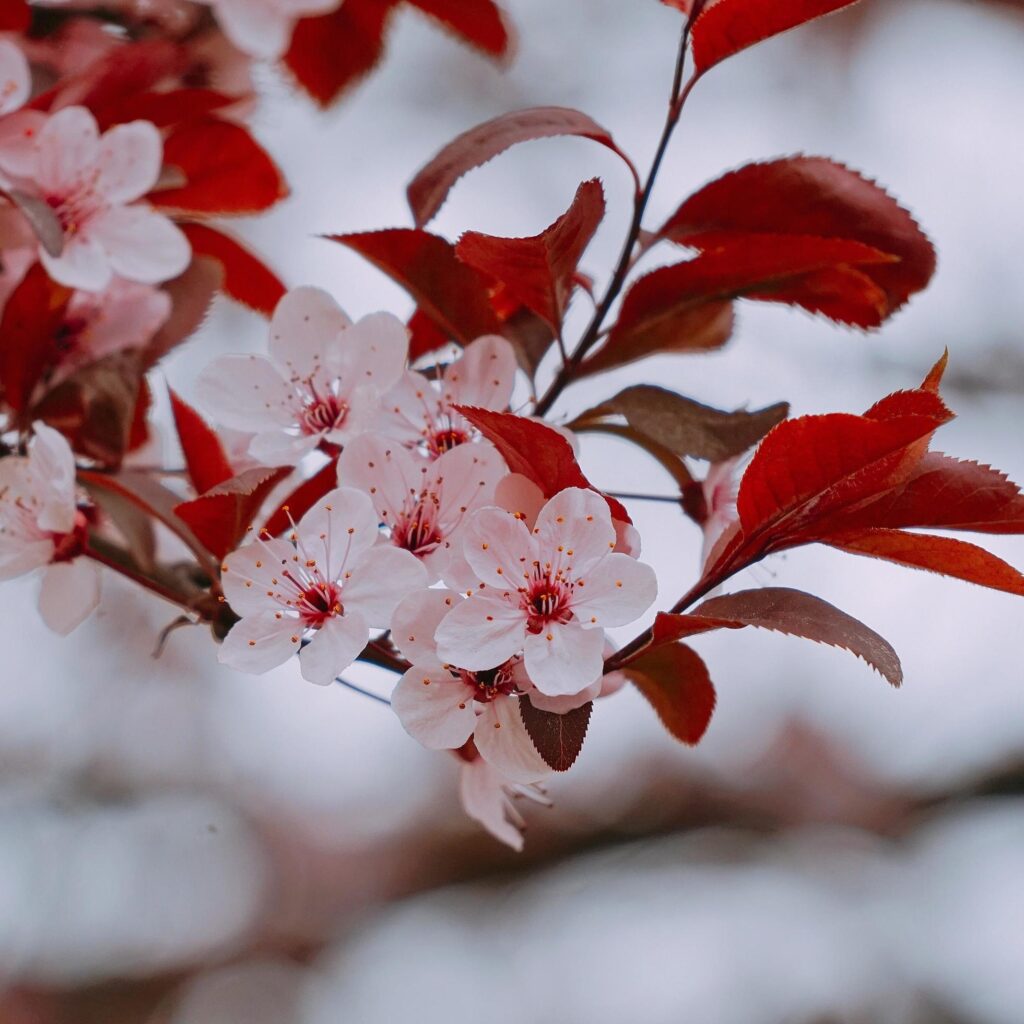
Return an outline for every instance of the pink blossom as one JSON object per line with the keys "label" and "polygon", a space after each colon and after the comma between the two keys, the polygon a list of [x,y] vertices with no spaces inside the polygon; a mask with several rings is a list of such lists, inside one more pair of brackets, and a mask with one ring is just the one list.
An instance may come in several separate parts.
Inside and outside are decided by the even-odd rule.
{"label": "pink blossom", "polygon": [[453,407],[465,405],[500,411],[508,409],[515,381],[516,359],[511,345],[501,336],[482,336],[467,346],[459,358],[444,368],[437,382],[416,371],[407,371],[396,385],[384,398],[385,415],[380,424],[382,432],[420,450],[434,459],[451,449],[479,437],[478,431]]}
{"label": "pink blossom", "polygon": [[204,0],[212,6],[218,22],[231,42],[244,52],[259,59],[276,60],[283,56],[289,45],[295,22],[303,17],[330,12],[339,6],[340,0]]}
{"label": "pink blossom", "polygon": [[99,602],[99,574],[97,565],[84,557],[87,536],[85,515],[77,508],[74,457],[66,440],[60,433],[42,423],[35,423],[27,457],[11,456],[0,460],[0,579],[10,579],[44,567],[39,605],[44,622],[57,633],[65,636],[81,623]]}
{"label": "pink blossom", "polygon": [[552,807],[541,786],[519,784],[503,776],[496,768],[481,757],[462,762],[460,781],[460,798],[466,815],[478,822],[494,837],[518,852],[523,848],[526,822],[513,803],[516,798],[525,798],[546,807]]}
{"label": "pink blossom", "polygon": [[531,782],[550,774],[551,770],[538,754],[523,724],[518,703],[529,684],[519,656],[514,656],[492,670],[476,672],[441,663],[433,636],[442,619],[464,600],[447,589],[433,589],[410,595],[398,605],[392,620],[393,639],[412,667],[399,680],[392,697],[392,706],[407,732],[429,749],[459,749],[473,736],[478,753],[507,777],[518,782]]}
{"label": "pink blossom", "polygon": [[541,510],[532,532],[519,517],[500,508],[485,508],[475,513],[465,525],[462,544],[464,557],[475,574],[480,586],[446,615],[437,632],[438,654],[445,661],[474,671],[495,668],[523,650],[528,677],[542,693],[552,696],[577,694],[601,678],[605,627],[625,625],[643,613],[655,598],[657,587],[654,570],[625,554],[615,552],[616,534],[606,501],[593,491],[569,487],[551,498]]}
{"label": "pink blossom", "polygon": [[37,134],[35,180],[38,193],[52,209],[65,235],[61,256],[52,256],[40,247],[40,257],[51,277],[69,287],[98,291],[107,286],[114,272],[132,281],[154,284],[178,276],[188,265],[191,253],[187,239],[167,217],[136,201],[155,185],[162,165],[162,141],[158,129],[150,122],[138,121],[117,125],[100,135],[94,116],[84,107],[71,106],[51,115]]}
{"label": "pink blossom", "polygon": [[465,445],[449,450],[433,462],[412,454],[391,439],[375,434],[364,434],[347,444],[338,462],[339,483],[356,487],[369,494],[393,544],[410,551],[424,563],[431,582],[435,582],[448,566],[453,543],[468,514],[476,509],[492,503],[496,484],[506,471],[503,461],[492,446]]}
{"label": "pink blossom", "polygon": [[702,527],[703,537],[701,565],[706,566],[711,553],[720,537],[737,519],[736,503],[738,492],[740,474],[737,469],[745,460],[741,455],[710,465],[706,476],[701,484],[706,514]]}
{"label": "pink blossom", "polygon": [[313,287],[299,287],[288,292],[279,302],[270,325],[269,356],[233,355],[217,358],[199,375],[198,396],[219,423],[254,434],[250,454],[271,464],[297,460],[323,442],[340,445],[365,431],[379,413],[380,397],[401,375],[408,349],[408,332],[398,319],[387,313],[370,314],[354,325],[326,292]]}
{"label": "pink blossom", "polygon": [[35,143],[39,130],[46,121],[46,115],[39,111],[20,110],[29,97],[31,88],[31,74],[28,62],[22,51],[12,40],[0,38],[0,173],[15,179],[31,174],[35,164]]}
{"label": "pink blossom", "polygon": [[264,536],[230,554],[223,565],[222,584],[225,596],[241,620],[233,626],[221,648],[218,660],[242,671],[260,674],[285,662],[298,650],[302,677],[323,686],[330,683],[359,656],[368,641],[371,628],[388,628],[395,607],[404,595],[425,585],[425,570],[412,554],[389,545],[378,545],[378,518],[367,495],[350,488],[338,488],[328,493],[297,523],[287,540]]}

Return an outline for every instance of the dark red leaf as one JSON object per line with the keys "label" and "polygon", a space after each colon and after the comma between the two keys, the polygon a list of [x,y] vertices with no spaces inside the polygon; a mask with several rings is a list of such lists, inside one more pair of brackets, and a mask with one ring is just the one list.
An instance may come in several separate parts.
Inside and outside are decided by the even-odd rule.
{"label": "dark red leaf", "polygon": [[146,377],[142,377],[139,392],[132,418],[127,447],[128,453],[136,451],[150,440],[149,415],[153,402],[152,390]]}
{"label": "dark red leaf", "polygon": [[492,0],[407,0],[411,5],[420,9],[484,53],[497,57],[503,56],[508,52],[511,40],[500,9]]}
{"label": "dark red leaf", "polygon": [[580,186],[568,211],[537,236],[522,238],[503,238],[472,232],[464,233],[455,247],[459,259],[502,283],[510,297],[538,315],[558,334],[574,285],[574,277],[578,263],[604,216],[605,206],[603,190],[598,180],[594,179]]}
{"label": "dark red leaf", "polygon": [[164,165],[180,171],[186,184],[152,192],[147,198],[152,205],[162,210],[187,215],[235,215],[262,212],[288,195],[288,188],[279,170],[267,153],[243,126],[213,117],[206,117],[181,124],[170,132],[164,142]]}
{"label": "dark red leaf", "polygon": [[337,472],[337,457],[325,464],[318,472],[297,486],[267,520],[262,529],[274,536],[278,536],[300,519],[321,498],[338,485]]}
{"label": "dark red leaf", "polygon": [[896,687],[902,683],[902,671],[898,657],[889,643],[864,624],[821,599],[798,590],[770,587],[711,598],[705,601],[690,614],[678,615],[660,613],[656,620],[652,645],[657,646],[714,629],[753,626],[845,649],[862,659]]}
{"label": "dark red leaf", "polygon": [[172,297],[171,315],[144,350],[144,358],[147,368],[152,366],[168,353],[191,337],[201,325],[216,294],[223,287],[224,269],[219,262],[207,257],[194,258],[182,275],[163,285],[163,289]]}
{"label": "dark red leaf", "polygon": [[593,704],[589,701],[581,706],[563,714],[557,714],[536,708],[525,695],[519,701],[519,711],[526,730],[535,748],[549,767],[558,772],[566,771],[575,763],[584,742],[592,711]]}
{"label": "dark red leaf", "polygon": [[692,49],[696,75],[701,75],[720,62],[753,45],[815,19],[852,5],[858,0],[712,0],[696,20],[692,29]]}
{"label": "dark red leaf", "polygon": [[324,106],[333,102],[374,68],[383,55],[385,34],[392,14],[400,0],[346,0],[337,10],[321,16],[304,18],[296,23],[284,61],[300,85],[311,97]]}
{"label": "dark red leaf", "polygon": [[269,317],[286,290],[283,283],[263,262],[260,258],[227,233],[202,224],[180,224],[187,237],[196,256],[206,256],[218,261],[223,269],[223,289],[230,297],[256,311]]}
{"label": "dark red leaf", "polygon": [[172,389],[168,388],[175,425],[190,479],[196,491],[200,494],[232,477],[234,473],[218,436],[199,414]]}
{"label": "dark red leaf", "polygon": [[625,161],[636,182],[637,174],[631,162],[616,145],[609,132],[586,115],[576,110],[559,107],[538,107],[509,113],[479,125],[462,134],[442,149],[415,177],[407,188],[407,197],[417,226],[421,227],[430,221],[441,207],[454,184],[467,172],[482,165],[516,144],[537,139],[559,136],[576,136],[590,139],[612,150]]}
{"label": "dark red leaf", "polygon": [[11,409],[19,414],[25,411],[42,376],[56,359],[55,341],[64,319],[71,291],[50,280],[40,263],[32,266],[8,298],[0,322],[0,394]]}
{"label": "dark red leaf", "polygon": [[108,105],[104,111],[106,123],[121,123],[138,119],[148,120],[163,130],[185,120],[196,119],[229,107],[238,102],[238,98],[207,88],[178,88],[164,91],[128,92],[119,98],[119,102]]}
{"label": "dark red leaf", "polygon": [[274,468],[260,467],[248,470],[212,488],[193,500],[178,504],[173,510],[209,551],[219,559],[237,548],[274,486],[292,472],[293,467],[285,466]]}
{"label": "dark red leaf", "polygon": [[918,568],[953,577],[993,589],[1024,596],[1024,575],[1006,562],[979,546],[952,538],[908,533],[893,529],[865,529],[856,531],[830,534],[822,541],[833,547],[851,553],[877,558],[913,568]]}
{"label": "dark red leaf", "polygon": [[[509,413],[501,413],[474,407],[459,406],[459,411],[497,447],[511,472],[523,475],[535,483],[548,498],[569,487],[587,488],[600,492],[590,484],[577,463],[571,446],[561,434],[540,422]],[[604,495],[614,518],[623,522],[631,522],[626,509],[615,499]]]}
{"label": "dark red leaf", "polygon": [[449,344],[451,340],[446,332],[440,329],[433,319],[421,309],[417,308],[406,324],[410,334],[409,347],[409,362],[412,363],[424,356],[443,348]]}
{"label": "dark red leaf", "polygon": [[550,349],[555,340],[555,335],[551,327],[537,315],[525,307],[519,306],[516,310],[502,318],[501,332],[514,348],[520,368],[533,380],[545,355]]}
{"label": "dark red leaf", "polygon": [[397,228],[371,232],[326,236],[354,250],[387,274],[413,296],[420,309],[454,340],[466,345],[481,335],[500,332],[500,324],[488,300],[486,283],[477,272],[457,259],[454,247],[443,238],[420,230]]}
{"label": "dark red leaf", "polygon": [[673,643],[646,649],[623,670],[652,706],[669,732],[683,743],[694,745],[700,741],[709,726],[716,704],[716,694],[706,665],[696,652],[683,643]]}
{"label": "dark red leaf", "polygon": [[[935,272],[935,250],[909,213],[879,186],[846,167],[822,157],[799,156],[748,165],[715,180],[686,200],[657,234],[692,248],[707,249],[752,236],[844,239],[858,242],[899,259],[895,262],[857,265],[856,273],[869,279],[883,293],[879,301],[883,319],[899,308],[914,294],[926,286]],[[813,294],[817,294],[818,311],[839,320],[831,295],[857,289],[857,281],[836,276],[836,271],[824,268],[801,283],[807,308],[813,308]],[[861,283],[865,303],[870,306],[870,289]]]}
{"label": "dark red leaf", "polygon": [[9,32],[22,32],[29,28],[31,17],[31,12],[26,0],[1,0],[0,5],[0,31]]}

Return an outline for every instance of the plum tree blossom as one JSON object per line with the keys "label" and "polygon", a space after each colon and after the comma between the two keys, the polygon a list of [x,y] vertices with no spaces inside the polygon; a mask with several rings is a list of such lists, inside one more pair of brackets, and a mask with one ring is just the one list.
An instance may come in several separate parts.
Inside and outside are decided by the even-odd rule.
{"label": "plum tree blossom", "polygon": [[242,618],[232,628],[220,650],[220,662],[257,675],[282,664],[298,651],[303,678],[327,686],[358,657],[368,642],[371,628],[388,628],[394,608],[405,594],[425,585],[426,573],[413,554],[389,545],[378,545],[378,519],[368,496],[352,488],[336,488],[315,504],[284,540],[263,535],[229,555],[222,566],[222,584],[226,600]]}
{"label": "plum tree blossom", "polygon": [[249,452],[269,463],[295,461],[324,442],[340,446],[366,430],[379,414],[381,396],[402,374],[408,347],[408,331],[396,317],[385,313],[371,314],[354,324],[327,293],[314,287],[299,287],[288,292],[277,305],[270,326],[269,357],[228,355],[214,360],[200,375],[197,386],[200,397],[217,421],[235,429],[254,433]]}
{"label": "plum tree blossom", "polygon": [[514,386],[517,363],[513,347],[501,336],[489,335],[478,338],[466,347],[461,356],[442,369],[436,381],[419,372],[408,370],[382,400],[385,413],[380,422],[381,431],[434,458],[466,442],[479,437],[478,431],[454,408],[459,405],[473,406],[500,411],[508,408]]}
{"label": "plum tree blossom", "polygon": [[268,60],[276,60],[284,54],[290,41],[295,22],[304,17],[330,12],[338,7],[342,0],[203,0],[210,4],[220,25],[233,44],[252,57]]}
{"label": "plum tree blossom", "polygon": [[0,172],[15,180],[32,172],[35,160],[35,143],[38,132],[47,119],[42,112],[21,109],[30,96],[31,72],[25,56],[21,50],[11,39],[0,39]]}
{"label": "plum tree blossom", "polygon": [[14,456],[0,460],[0,579],[9,579],[44,567],[39,603],[42,619],[55,632],[65,636],[78,626],[96,606],[99,600],[99,567],[83,557],[86,547],[86,517],[77,505],[74,456],[64,436],[43,423],[36,423],[27,456]]}
{"label": "plum tree blossom", "polygon": [[495,487],[506,471],[500,455],[491,445],[463,445],[446,452],[434,461],[428,461],[411,453],[394,440],[375,434],[364,434],[348,444],[339,458],[338,475],[340,484],[356,487],[368,493],[394,545],[410,551],[422,561],[433,583],[445,572],[461,526],[474,510],[493,502]]}
{"label": "plum tree blossom", "polygon": [[136,201],[153,188],[160,174],[163,142],[154,124],[139,120],[111,127],[101,137],[94,115],[85,108],[72,105],[50,116],[37,135],[34,187],[54,213],[64,234],[63,250],[57,257],[40,245],[39,256],[52,278],[69,287],[97,291],[106,287],[115,272],[130,280],[153,284],[178,276],[190,262],[190,247],[183,233],[165,216]]}
{"label": "plum tree blossom", "polygon": [[736,503],[740,474],[739,470],[746,460],[742,455],[711,464],[701,486],[705,516],[702,526],[703,538],[701,557],[701,566],[705,565],[718,540],[737,517]]}
{"label": "plum tree blossom", "polygon": [[469,760],[462,760],[459,791],[461,803],[467,816],[478,822],[494,837],[519,853],[523,848],[526,822],[513,803],[516,798],[525,798],[538,805],[551,808],[552,804],[538,784],[521,784],[507,778],[479,755]]}
{"label": "plum tree blossom", "polygon": [[560,491],[541,508],[533,532],[515,515],[499,508],[479,509],[466,524],[463,536],[463,552],[481,586],[446,615],[437,631],[438,653],[443,660],[476,671],[496,668],[521,651],[525,652],[525,666],[530,679],[542,693],[553,696],[578,693],[598,680],[602,673],[605,626],[627,625],[644,612],[656,597],[657,585],[654,570],[627,555],[615,552],[616,536],[606,501],[595,492],[575,487]]}

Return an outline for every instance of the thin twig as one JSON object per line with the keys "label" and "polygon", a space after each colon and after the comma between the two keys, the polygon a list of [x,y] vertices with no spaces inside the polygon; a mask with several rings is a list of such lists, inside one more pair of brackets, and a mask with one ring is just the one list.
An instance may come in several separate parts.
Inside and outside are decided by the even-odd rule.
{"label": "thin twig", "polygon": [[340,676],[335,679],[336,683],[377,702],[390,706],[391,702],[389,699],[357,685]]}

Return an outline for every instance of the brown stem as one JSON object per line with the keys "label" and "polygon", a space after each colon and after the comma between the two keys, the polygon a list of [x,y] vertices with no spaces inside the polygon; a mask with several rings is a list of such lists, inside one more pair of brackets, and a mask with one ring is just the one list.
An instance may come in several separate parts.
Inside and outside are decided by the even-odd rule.
{"label": "brown stem", "polygon": [[159,580],[143,573],[135,567],[125,552],[95,538],[90,538],[84,551],[85,556],[126,578],[145,589],[191,614],[197,614],[194,602],[194,595],[185,595]]}

